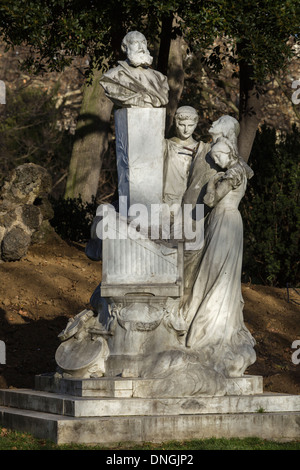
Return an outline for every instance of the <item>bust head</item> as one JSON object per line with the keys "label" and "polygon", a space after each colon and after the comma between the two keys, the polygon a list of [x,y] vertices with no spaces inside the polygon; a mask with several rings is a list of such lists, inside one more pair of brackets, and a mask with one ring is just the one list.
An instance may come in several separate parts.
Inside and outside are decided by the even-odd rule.
{"label": "bust head", "polygon": [[127,59],[130,65],[135,67],[142,66],[150,66],[153,60],[147,47],[147,41],[144,35],[137,31],[131,31],[123,38],[121,46],[122,51],[127,55]]}
{"label": "bust head", "polygon": [[239,122],[233,117],[229,115],[223,115],[218,120],[214,121],[209,131],[209,132],[213,139],[214,144],[219,137],[226,137],[237,149],[237,140],[240,130]]}
{"label": "bust head", "polygon": [[211,149],[211,156],[216,164],[220,167],[224,169],[229,167],[234,164],[238,161],[238,156],[232,143],[228,139],[220,137],[213,145]]}
{"label": "bust head", "polygon": [[192,135],[198,123],[199,117],[197,111],[193,107],[187,106],[183,106],[178,108],[175,114],[175,118],[176,132],[178,138],[182,140],[188,140]]}

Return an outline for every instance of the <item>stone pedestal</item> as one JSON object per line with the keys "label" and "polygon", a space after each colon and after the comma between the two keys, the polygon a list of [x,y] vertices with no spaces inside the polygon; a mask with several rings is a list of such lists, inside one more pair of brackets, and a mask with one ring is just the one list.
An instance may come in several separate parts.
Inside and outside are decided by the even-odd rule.
{"label": "stone pedestal", "polygon": [[53,376],[42,375],[36,377],[35,390],[0,390],[0,426],[30,433],[38,438],[49,439],[59,444],[73,443],[110,445],[119,442],[163,442],[176,439],[180,440],[214,438],[251,437],[281,441],[300,440],[300,396],[283,394],[262,393],[262,377],[246,376],[236,379],[228,379],[226,396],[196,396],[177,397],[176,393],[171,397],[160,397],[153,393],[156,380],[111,378],[89,379],[63,379]]}
{"label": "stone pedestal", "polygon": [[[179,300],[183,292],[183,264],[184,258],[183,243],[171,244],[166,241],[162,242],[160,229],[163,197],[164,151],[165,109],[141,108],[118,109],[115,113],[117,167],[120,202],[118,213],[110,210],[108,217],[102,218],[106,232],[103,238],[102,265],[102,279],[97,302],[93,296],[92,305],[99,314],[100,322],[106,331],[108,323],[110,335],[104,335],[99,331],[102,343],[106,343],[109,353],[105,360],[104,376],[140,377],[145,371],[145,361],[151,369],[150,357],[167,350],[178,348],[183,327],[180,320],[174,314],[179,305]],[[107,311],[103,314],[103,299],[107,304]]]}
{"label": "stone pedestal", "polygon": [[177,247],[169,247],[163,244],[158,241],[154,241],[148,238],[139,237],[135,229],[128,226],[127,221],[120,219],[116,213],[116,226],[115,233],[113,228],[109,231],[117,235],[113,238],[107,238],[103,240],[102,270],[102,275],[101,292],[103,297],[120,297],[130,294],[160,296],[169,297],[167,296],[179,297],[182,293],[184,252],[183,251],[183,243],[178,243]]}
{"label": "stone pedestal", "polygon": [[165,122],[166,111],[165,108],[125,108],[115,111],[116,148],[119,196],[126,196],[128,199],[128,207],[134,204],[143,204],[150,210],[152,204],[161,204],[163,193],[163,174],[164,158],[163,153]]}

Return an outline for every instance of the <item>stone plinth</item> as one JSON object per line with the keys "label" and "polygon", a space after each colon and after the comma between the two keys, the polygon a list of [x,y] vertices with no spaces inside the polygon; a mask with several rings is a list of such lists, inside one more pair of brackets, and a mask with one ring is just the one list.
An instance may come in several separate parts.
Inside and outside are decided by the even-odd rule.
{"label": "stone plinth", "polygon": [[163,186],[163,171],[164,159],[163,154],[165,119],[165,108],[124,108],[115,112],[116,143],[117,163],[119,186],[119,195],[128,197],[128,205],[139,204],[143,204],[150,208],[150,204],[158,204],[162,203]]}
{"label": "stone plinth", "polygon": [[[116,236],[113,238],[107,238],[103,240],[102,286],[101,290],[104,297],[109,297],[122,296],[131,293],[146,294],[151,294],[157,296],[171,296],[178,297],[182,294],[183,280],[183,263],[184,257],[183,248],[183,244],[179,243],[177,248],[169,248],[148,238],[138,238],[134,237],[132,228],[127,225],[127,221],[123,221],[117,217],[115,230]],[[113,233],[114,227],[109,227],[110,233]],[[118,237],[121,232],[125,238]]]}
{"label": "stone plinth", "polygon": [[108,378],[82,380],[76,379],[64,379],[44,375],[36,377],[36,390],[0,390],[0,426],[32,433],[35,437],[49,439],[59,444],[67,443],[98,444],[106,445],[118,442],[164,442],[175,438],[179,440],[230,437],[256,437],[281,441],[300,439],[300,395],[262,393],[262,377],[247,376],[237,379],[228,379],[228,387],[227,394],[223,396],[190,396],[169,398],[152,396],[151,391],[155,380]]}
{"label": "stone plinth", "polygon": [[[79,397],[118,398],[155,398],[153,391],[156,379],[110,377],[106,377],[91,379],[69,379],[51,375],[39,375],[35,377],[35,386],[36,390]],[[238,378],[228,378],[226,396],[259,395],[263,393],[263,380],[261,376],[249,376]]]}
{"label": "stone plinth", "polygon": [[279,412],[288,409],[292,412],[300,413],[300,400],[298,396],[279,394],[269,394],[245,396],[207,397],[163,398],[101,398],[82,398],[66,396],[52,393],[21,390],[17,391],[13,390],[1,391],[0,398],[2,405],[14,408],[19,408],[77,418],[133,416],[169,416],[180,415],[244,413],[246,409],[248,413],[269,412]]}

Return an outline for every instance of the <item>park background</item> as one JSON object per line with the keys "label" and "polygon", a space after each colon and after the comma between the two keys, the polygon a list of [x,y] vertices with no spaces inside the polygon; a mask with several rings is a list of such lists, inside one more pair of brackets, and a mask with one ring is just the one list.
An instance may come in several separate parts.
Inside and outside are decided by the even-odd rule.
{"label": "park background", "polygon": [[111,104],[105,97],[98,82],[102,72],[122,58],[120,50],[121,39],[127,31],[137,29],[145,34],[154,60],[153,67],[168,75],[170,87],[170,103],[167,109],[167,137],[172,135],[174,112],[179,105],[191,105],[197,109],[200,119],[195,134],[197,140],[209,141],[208,129],[213,121],[225,113],[236,117],[241,123],[241,153],[255,172],[240,207],[244,222],[244,260],[242,273],[245,322],[256,340],[257,361],[247,373],[263,375],[266,391],[300,393],[300,366],[292,362],[293,342],[299,339],[299,205],[300,105],[293,98],[293,83],[300,79],[299,60],[299,4],[294,1],[278,2],[188,1],[112,1],[108,3],[53,0],[40,3],[18,0],[11,5],[4,1],[0,7],[0,78],[6,84],[6,103],[0,110],[0,186],[13,169],[26,163],[41,165],[51,175],[52,187],[49,196],[53,212],[49,225],[36,236],[26,255],[18,261],[1,263],[0,336],[7,348],[6,365],[0,365],[0,387],[32,387],[35,374],[55,370],[54,354],[59,342],[57,336],[70,318],[88,306],[90,296],[101,279],[101,262],[93,262],[85,256],[84,249],[90,234],[90,226],[98,204],[115,201],[117,196],[117,176],[115,158],[114,125]]}

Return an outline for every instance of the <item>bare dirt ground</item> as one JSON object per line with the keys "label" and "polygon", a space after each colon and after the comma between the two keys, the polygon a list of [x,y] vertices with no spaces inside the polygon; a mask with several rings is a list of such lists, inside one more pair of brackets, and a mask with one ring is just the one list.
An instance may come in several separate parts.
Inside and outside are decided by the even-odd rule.
{"label": "bare dirt ground", "polygon": [[[71,246],[56,236],[50,243],[31,247],[26,257],[20,261],[0,264],[0,339],[6,343],[6,364],[0,366],[0,388],[14,387],[19,388],[33,388],[35,374],[55,371],[55,351],[59,344],[58,335],[66,326],[68,319],[89,306],[90,296],[101,280],[101,263],[89,260],[84,253],[84,246]],[[274,288],[258,285],[242,285],[245,303],[244,316],[246,324],[256,340],[257,362],[247,370],[247,374],[264,376],[264,391],[300,394],[300,365],[292,363],[292,354],[296,351],[292,347],[292,342],[300,338],[300,313],[299,296],[291,291],[289,301],[286,289]]]}

